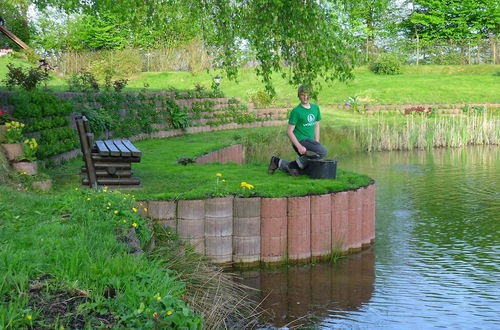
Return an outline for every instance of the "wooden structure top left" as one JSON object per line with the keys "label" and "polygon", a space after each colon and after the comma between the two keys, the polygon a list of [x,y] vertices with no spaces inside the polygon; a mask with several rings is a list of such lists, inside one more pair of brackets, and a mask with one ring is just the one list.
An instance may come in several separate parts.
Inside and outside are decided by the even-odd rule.
{"label": "wooden structure top left", "polygon": [[2,25],[0,25],[0,32],[2,32],[4,34],[15,43],[24,49],[28,49],[31,48],[27,45],[21,40],[6,28]]}

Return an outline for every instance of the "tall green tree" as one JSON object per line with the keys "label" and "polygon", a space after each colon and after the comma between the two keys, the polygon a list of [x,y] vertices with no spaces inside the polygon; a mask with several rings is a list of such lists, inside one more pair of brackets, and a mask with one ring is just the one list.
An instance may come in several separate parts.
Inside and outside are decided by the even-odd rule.
{"label": "tall green tree", "polygon": [[500,3],[496,0],[451,0],[447,1],[435,0],[412,0],[414,8],[413,12],[406,23],[407,30],[409,34],[419,34],[421,38],[430,40],[434,39],[460,41],[469,39],[486,38],[491,34],[499,36],[500,32]]}
{"label": "tall green tree", "polygon": [[393,7],[391,7],[392,0],[360,0],[358,1],[344,1],[343,4],[346,13],[348,17],[348,24],[350,24],[353,30],[357,32],[364,42],[364,59],[366,63],[373,55],[376,37],[382,33],[388,32],[390,22],[391,14]]}
{"label": "tall green tree", "polygon": [[236,78],[242,49],[250,49],[255,54],[258,65],[257,71],[269,91],[273,92],[271,74],[278,71],[292,84],[306,83],[319,86],[319,80],[331,81],[337,79],[344,80],[351,77],[354,63],[352,44],[352,38],[341,25],[338,12],[333,9],[340,1],[332,0],[200,0],[124,0],[120,1],[100,0],[85,2],[78,0],[33,0],[41,8],[50,5],[69,11],[78,11],[91,14],[107,12],[129,23],[131,31],[140,31],[151,35],[151,40],[174,43],[189,39],[196,35],[201,35],[206,45],[215,56],[217,66],[225,70],[229,78]]}

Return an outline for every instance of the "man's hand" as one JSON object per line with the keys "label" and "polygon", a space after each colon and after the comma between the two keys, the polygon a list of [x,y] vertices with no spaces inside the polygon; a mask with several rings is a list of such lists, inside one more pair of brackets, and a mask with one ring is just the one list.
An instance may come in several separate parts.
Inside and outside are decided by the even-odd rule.
{"label": "man's hand", "polygon": [[298,151],[301,155],[305,154],[307,150],[304,146],[300,145],[297,149],[298,149]]}

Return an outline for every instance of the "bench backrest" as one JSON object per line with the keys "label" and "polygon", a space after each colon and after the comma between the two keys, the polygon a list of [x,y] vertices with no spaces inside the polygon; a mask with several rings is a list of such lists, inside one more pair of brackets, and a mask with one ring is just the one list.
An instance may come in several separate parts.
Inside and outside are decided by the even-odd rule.
{"label": "bench backrest", "polygon": [[97,182],[95,169],[94,164],[92,158],[92,148],[94,140],[94,136],[90,129],[88,119],[84,116],[75,116],[76,125],[79,135],[83,156],[87,170],[88,181],[90,187],[97,187]]}

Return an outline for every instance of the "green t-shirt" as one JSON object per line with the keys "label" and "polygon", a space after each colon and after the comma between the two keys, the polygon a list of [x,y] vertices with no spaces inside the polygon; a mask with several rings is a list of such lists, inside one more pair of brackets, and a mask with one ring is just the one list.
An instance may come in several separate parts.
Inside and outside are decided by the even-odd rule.
{"label": "green t-shirt", "polygon": [[288,123],[295,126],[293,133],[299,142],[300,141],[306,138],[312,139],[316,136],[314,135],[316,122],[321,121],[321,116],[319,106],[310,102],[310,109],[305,108],[301,104],[297,105],[292,111]]}

